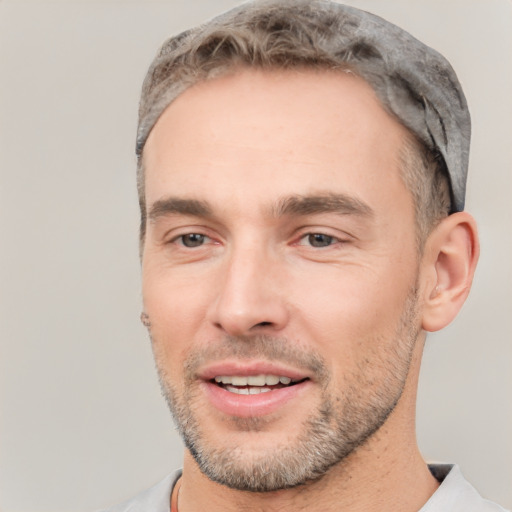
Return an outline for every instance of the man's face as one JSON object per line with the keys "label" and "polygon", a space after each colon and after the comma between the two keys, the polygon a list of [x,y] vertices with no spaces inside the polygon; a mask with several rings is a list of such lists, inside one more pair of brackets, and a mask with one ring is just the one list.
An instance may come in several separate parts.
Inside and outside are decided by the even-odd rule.
{"label": "man's face", "polygon": [[352,74],[305,71],[267,72],[245,70],[189,88],[166,110],[151,133],[144,151],[148,224],[143,253],[143,298],[162,386],[189,451],[207,476],[233,488],[264,491],[294,486],[318,477],[366,441],[385,421],[401,396],[419,329],[416,293],[418,271],[412,198],[399,177],[399,153],[406,131],[383,110],[370,87]]}

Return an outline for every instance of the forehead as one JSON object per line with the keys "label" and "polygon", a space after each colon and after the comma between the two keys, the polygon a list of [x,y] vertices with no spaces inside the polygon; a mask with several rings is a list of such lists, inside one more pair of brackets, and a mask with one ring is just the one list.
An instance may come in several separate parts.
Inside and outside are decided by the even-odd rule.
{"label": "forehead", "polygon": [[357,195],[380,187],[385,196],[384,184],[400,185],[398,155],[407,131],[384,110],[370,86],[352,73],[308,70],[267,71],[243,69],[193,86],[176,99],[165,111],[150,134],[144,152],[144,166],[146,174],[146,199],[148,204],[172,192],[190,196],[209,194],[213,198],[216,189],[245,196],[315,192],[315,189],[344,188],[340,191]]}

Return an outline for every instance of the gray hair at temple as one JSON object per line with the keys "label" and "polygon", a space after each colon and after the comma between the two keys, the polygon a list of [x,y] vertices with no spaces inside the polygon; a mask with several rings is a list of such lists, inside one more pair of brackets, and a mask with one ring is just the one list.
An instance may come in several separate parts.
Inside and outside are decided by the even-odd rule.
{"label": "gray hair at temple", "polygon": [[371,85],[384,108],[408,129],[411,136],[404,144],[401,159],[402,178],[414,197],[419,244],[443,216],[463,210],[469,153],[471,125],[467,103],[455,72],[445,58],[398,27],[377,16],[355,8],[324,0],[266,0],[246,3],[204,24],[173,37],[165,42],[151,65],[144,82],[140,101],[136,151],[138,159],[138,188],[141,213],[141,243],[144,239],[146,220],[143,155],[144,146],[150,132],[162,113],[180,94],[193,85],[244,67],[252,67],[269,70],[303,68],[350,71],[358,75]]}

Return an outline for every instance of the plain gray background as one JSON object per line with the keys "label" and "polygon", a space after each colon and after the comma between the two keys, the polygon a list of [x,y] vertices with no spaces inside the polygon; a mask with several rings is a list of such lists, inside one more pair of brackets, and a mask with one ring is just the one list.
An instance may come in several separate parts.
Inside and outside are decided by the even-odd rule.
{"label": "plain gray background", "polygon": [[[180,464],[182,448],[158,388],[148,339],[139,322],[140,304],[134,145],[138,93],[148,64],[165,38],[239,3],[233,0],[107,1],[64,0],[52,1],[0,0],[0,241],[1,344],[0,367],[0,509],[4,512],[76,512],[97,509],[125,498],[152,484]],[[453,64],[465,88],[472,113],[474,128],[467,208],[475,215],[481,231],[482,255],[472,294],[457,321],[443,332],[431,336],[427,345],[419,391],[418,428],[420,445],[427,460],[456,461],[482,494],[512,508],[512,374],[511,370],[512,260],[511,208],[512,120],[512,3],[507,0],[355,0],[348,3],[373,11],[399,24],[446,55]]]}

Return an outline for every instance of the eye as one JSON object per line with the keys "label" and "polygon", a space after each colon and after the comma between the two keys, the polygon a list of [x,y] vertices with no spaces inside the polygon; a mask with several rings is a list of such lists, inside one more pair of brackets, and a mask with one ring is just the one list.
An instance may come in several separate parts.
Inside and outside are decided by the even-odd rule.
{"label": "eye", "polygon": [[193,248],[198,247],[204,244],[209,238],[205,235],[197,233],[188,233],[178,237],[176,240],[181,242],[182,245],[189,248]]}
{"label": "eye", "polygon": [[334,243],[338,242],[338,239],[332,236],[327,235],[322,233],[310,233],[301,238],[301,245],[309,245],[312,247],[320,248],[324,247],[328,247]]}

